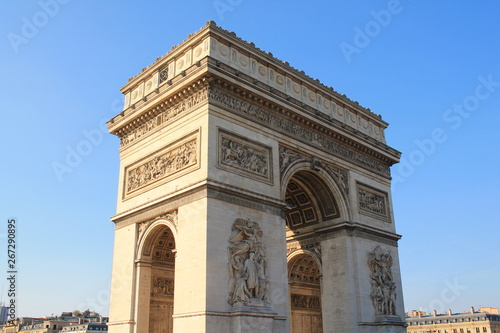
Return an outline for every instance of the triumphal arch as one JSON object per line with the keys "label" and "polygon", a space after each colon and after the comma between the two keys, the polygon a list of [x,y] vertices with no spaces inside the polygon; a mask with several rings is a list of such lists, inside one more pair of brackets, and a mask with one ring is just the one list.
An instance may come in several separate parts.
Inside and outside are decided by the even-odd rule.
{"label": "triumphal arch", "polygon": [[390,190],[390,166],[399,161],[400,153],[386,145],[384,134],[387,123],[374,113],[228,31],[209,23],[131,79],[122,89],[125,99],[124,110],[108,122],[109,132],[121,138],[117,214],[111,218],[116,224],[109,324],[111,333],[160,332],[236,332],[404,332],[403,301],[397,245],[399,236],[395,231]]}

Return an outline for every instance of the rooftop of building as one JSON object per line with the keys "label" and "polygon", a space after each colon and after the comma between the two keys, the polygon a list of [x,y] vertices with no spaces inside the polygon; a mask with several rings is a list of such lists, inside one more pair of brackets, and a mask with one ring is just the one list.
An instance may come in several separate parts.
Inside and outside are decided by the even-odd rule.
{"label": "rooftop of building", "polygon": [[[171,47],[170,51],[159,57],[151,64],[149,66],[142,68],[141,72],[134,76],[129,78],[128,83],[139,77],[145,72],[175,53],[180,48],[188,44],[197,37],[209,29],[212,29],[251,48],[256,53],[262,56],[269,61],[286,68],[294,73],[310,84],[320,86],[327,89],[337,97],[353,104],[364,111],[375,115],[370,109],[362,106],[356,101],[352,100],[345,95],[334,90],[333,87],[323,84],[319,79],[313,78],[308,75],[302,70],[297,69],[289,64],[290,63],[274,57],[271,52],[267,52],[259,48],[254,43],[245,40],[236,35],[236,33],[225,29],[217,25],[215,21],[207,21],[204,27],[201,28],[194,33],[188,35],[188,38],[178,44]],[[377,118],[382,118],[380,114],[376,114]]]}
{"label": "rooftop of building", "polygon": [[500,321],[500,314],[498,308],[486,307],[482,307],[476,311],[472,306],[469,311],[455,313],[454,314],[450,308],[446,313],[438,313],[435,309],[431,315],[423,311],[414,310],[410,313],[406,313],[406,321],[410,323],[412,322],[419,324],[425,322],[429,324],[434,323],[451,322],[455,322],[476,321],[483,320]]}

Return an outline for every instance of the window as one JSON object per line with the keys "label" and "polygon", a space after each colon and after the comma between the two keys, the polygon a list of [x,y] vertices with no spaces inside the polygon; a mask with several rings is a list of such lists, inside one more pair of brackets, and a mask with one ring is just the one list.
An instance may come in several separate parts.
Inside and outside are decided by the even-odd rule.
{"label": "window", "polygon": [[487,328],[485,327],[483,327],[483,332],[487,332]]}

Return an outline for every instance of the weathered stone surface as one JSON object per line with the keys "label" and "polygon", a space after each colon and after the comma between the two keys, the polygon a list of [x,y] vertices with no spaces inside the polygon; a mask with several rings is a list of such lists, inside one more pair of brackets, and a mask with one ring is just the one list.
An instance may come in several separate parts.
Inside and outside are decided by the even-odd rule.
{"label": "weathered stone surface", "polygon": [[403,307],[395,227],[393,222],[389,167],[399,161],[399,152],[385,145],[384,130],[387,125],[379,116],[212,23],[208,24],[133,78],[122,88],[125,98],[125,109],[108,122],[109,131],[121,138],[117,213],[112,219],[116,224],[109,332],[404,332]]}

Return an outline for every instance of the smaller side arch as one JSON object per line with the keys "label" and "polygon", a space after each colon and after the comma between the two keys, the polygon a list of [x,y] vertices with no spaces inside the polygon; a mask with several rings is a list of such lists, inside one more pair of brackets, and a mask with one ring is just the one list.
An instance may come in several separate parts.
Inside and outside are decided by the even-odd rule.
{"label": "smaller side arch", "polygon": [[323,313],[321,295],[322,297],[322,285],[321,262],[318,258],[317,254],[307,249],[298,249],[288,256],[288,275],[290,306],[290,329],[292,333],[311,333],[315,332],[319,333],[323,332]]}
{"label": "smaller side arch", "polygon": [[287,256],[287,260],[288,270],[290,271],[291,266],[296,259],[298,259],[299,256],[304,255],[308,255],[312,258],[313,258],[318,268],[318,274],[321,278],[322,274],[322,263],[321,259],[318,255],[318,254],[308,249],[297,249],[291,253]]}
{"label": "smaller side arch", "polygon": [[162,230],[162,226],[168,228],[172,234],[175,242],[177,243],[178,234],[177,225],[177,211],[175,211],[165,215],[149,221],[143,222],[139,224],[138,237],[138,243],[136,255],[136,260],[140,260],[144,258],[144,255],[149,256],[151,253],[152,248],[154,244],[153,244],[158,235]]}

